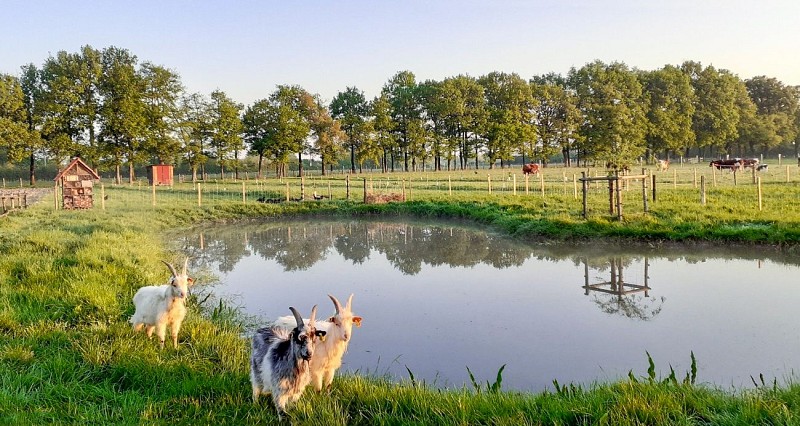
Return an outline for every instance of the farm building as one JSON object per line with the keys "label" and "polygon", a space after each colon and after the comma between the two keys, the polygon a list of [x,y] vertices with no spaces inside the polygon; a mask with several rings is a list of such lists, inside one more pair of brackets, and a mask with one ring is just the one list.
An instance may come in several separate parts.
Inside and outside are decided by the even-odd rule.
{"label": "farm building", "polygon": [[161,164],[159,165],[151,165],[147,166],[147,173],[148,177],[149,185],[173,185],[173,165],[167,165]]}
{"label": "farm building", "polygon": [[62,205],[64,209],[87,209],[93,207],[93,191],[94,181],[100,179],[100,176],[90,167],[79,158],[74,158],[54,179],[62,188]]}

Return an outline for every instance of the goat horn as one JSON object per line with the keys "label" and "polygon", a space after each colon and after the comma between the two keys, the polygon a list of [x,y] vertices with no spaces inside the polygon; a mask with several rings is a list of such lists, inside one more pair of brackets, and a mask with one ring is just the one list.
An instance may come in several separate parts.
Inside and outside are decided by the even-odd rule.
{"label": "goat horn", "polygon": [[177,277],[178,274],[177,274],[175,269],[174,266],[167,262],[162,260],[163,263],[168,267],[171,272],[173,277]]}
{"label": "goat horn", "polygon": [[340,303],[333,295],[329,294],[328,295],[329,297],[332,301],[335,307],[337,316],[342,311],[342,307]]}
{"label": "goat horn", "polygon": [[297,328],[302,329],[304,328],[304,323],[301,316],[296,310],[294,307],[289,307],[289,308],[293,315],[295,319],[297,324]]}
{"label": "goat horn", "polygon": [[189,258],[190,257],[186,257],[183,268],[183,272],[182,273],[183,275],[187,275],[187,269]]}
{"label": "goat horn", "polygon": [[352,292],[348,299],[346,306],[346,307],[349,311],[352,307],[352,300],[354,295]]}
{"label": "goat horn", "polygon": [[312,309],[309,321],[310,326],[311,325],[313,325],[315,320],[317,308],[317,305],[314,305]]}

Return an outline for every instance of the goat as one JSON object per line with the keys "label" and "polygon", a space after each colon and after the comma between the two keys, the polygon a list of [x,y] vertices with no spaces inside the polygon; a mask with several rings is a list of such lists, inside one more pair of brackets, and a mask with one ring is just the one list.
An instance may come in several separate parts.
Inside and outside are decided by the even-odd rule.
{"label": "goat", "polygon": [[316,330],[313,324],[317,308],[316,304],[312,309],[309,323],[305,324],[299,313],[293,307],[289,308],[293,315],[296,326],[290,330],[281,327],[271,326],[258,329],[253,336],[250,363],[250,376],[252,388],[253,402],[257,403],[259,395],[263,393],[271,393],[273,401],[280,417],[288,402],[294,402],[298,400],[311,380],[309,361],[314,353],[316,338],[324,339],[326,332],[322,330]]}
{"label": "goat", "polygon": [[194,284],[194,279],[190,278],[187,273],[188,258],[186,258],[182,273],[178,275],[173,265],[162,260],[169,269],[172,275],[168,284],[159,286],[146,286],[139,289],[133,297],[133,302],[135,306],[135,312],[129,321],[136,332],[141,331],[145,326],[148,339],[152,337],[154,329],[160,341],[160,347],[163,349],[165,343],[166,327],[170,326],[172,340],[175,350],[178,346],[177,341],[179,331],[186,314],[185,299],[188,292],[188,287]]}
{"label": "goat", "polygon": [[[333,316],[324,321],[318,321],[313,325],[318,329],[327,331],[326,338],[317,346],[315,355],[311,359],[310,364],[312,384],[317,391],[330,387],[336,372],[341,366],[343,357],[347,350],[351,335],[353,324],[360,328],[362,319],[360,316],[354,316],[352,312],[352,305],[353,293],[349,296],[346,306],[342,307],[338,299],[329,294],[328,296],[333,303],[336,311]],[[285,316],[277,319],[275,325],[284,328],[292,327],[292,317]]]}

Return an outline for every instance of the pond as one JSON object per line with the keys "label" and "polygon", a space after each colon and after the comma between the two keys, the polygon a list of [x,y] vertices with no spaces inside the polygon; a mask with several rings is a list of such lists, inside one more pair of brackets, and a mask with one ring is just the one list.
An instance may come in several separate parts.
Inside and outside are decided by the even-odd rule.
{"label": "pond", "polygon": [[669,374],[670,365],[681,379],[691,368],[691,352],[697,358],[697,381],[724,388],[753,387],[751,377],[784,383],[791,378],[800,354],[800,328],[795,315],[800,304],[799,257],[764,248],[619,246],[584,243],[524,242],[463,223],[404,220],[317,220],[250,223],[192,229],[178,239],[192,259],[192,270],[205,270],[219,279],[194,291],[239,307],[244,314],[257,316],[262,324],[278,316],[288,315],[292,305],[307,317],[313,304],[318,304],[321,316],[334,313],[327,293],[345,301],[352,292],[354,313],[363,317],[363,326],[355,330],[341,370],[408,380],[410,370],[416,379],[438,387],[472,387],[468,369],[480,383],[492,382],[504,364],[502,389],[537,391],[553,387],[551,382],[585,384],[617,380],[628,375],[646,376],[649,352],[661,378]]}

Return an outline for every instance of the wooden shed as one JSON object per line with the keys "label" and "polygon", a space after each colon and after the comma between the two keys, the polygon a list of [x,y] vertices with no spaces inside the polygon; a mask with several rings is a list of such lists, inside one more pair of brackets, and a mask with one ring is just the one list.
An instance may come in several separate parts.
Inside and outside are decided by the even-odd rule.
{"label": "wooden shed", "polygon": [[56,183],[61,185],[62,189],[62,205],[64,209],[87,209],[93,207],[93,191],[94,181],[100,179],[100,176],[90,167],[79,158],[74,158],[55,178]]}
{"label": "wooden shed", "polygon": [[151,165],[147,166],[147,173],[149,185],[173,185],[173,165],[168,165],[161,164],[159,165]]}

